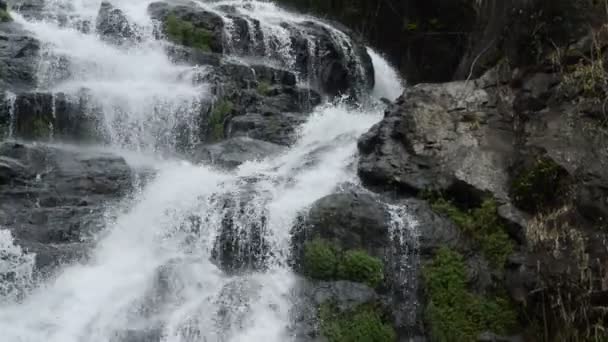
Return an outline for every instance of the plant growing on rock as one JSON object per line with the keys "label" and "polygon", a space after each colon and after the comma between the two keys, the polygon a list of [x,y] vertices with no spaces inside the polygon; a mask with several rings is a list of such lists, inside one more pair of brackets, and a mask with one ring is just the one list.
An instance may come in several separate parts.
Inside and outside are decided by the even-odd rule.
{"label": "plant growing on rock", "polygon": [[425,319],[429,329],[432,341],[442,342],[447,341],[461,342],[475,341],[481,332],[490,331],[500,334],[506,333],[517,324],[517,315],[507,299],[500,297],[490,298],[477,295],[470,292],[467,288],[467,273],[465,263],[461,255],[447,248],[441,248],[432,261],[423,267],[423,276],[425,283],[428,303],[425,309]]}
{"label": "plant growing on rock", "polygon": [[359,250],[352,250],[344,253],[343,257],[338,266],[338,278],[350,280],[364,283],[373,288],[377,287],[383,280],[383,265],[382,261],[369,255],[365,251]]}
{"label": "plant growing on rock", "polygon": [[511,194],[516,205],[522,209],[534,212],[541,210],[554,202],[559,197],[559,193],[563,190],[563,180],[565,173],[557,163],[547,157],[543,157],[537,159],[533,165],[519,173],[512,183],[512,189]]}
{"label": "plant growing on rock", "polygon": [[304,258],[303,263],[304,269],[304,273],[312,279],[323,280],[347,280],[366,284],[373,288],[379,286],[384,278],[384,269],[382,261],[362,250],[351,250],[343,251],[331,243],[322,239],[317,238],[304,244]]}
{"label": "plant growing on rock", "polygon": [[175,14],[171,13],[167,17],[165,21],[165,31],[169,40],[175,43],[205,51],[209,51],[212,38],[211,32],[207,29],[195,27],[192,23],[178,18]]}
{"label": "plant growing on rock", "polygon": [[0,8],[0,22],[8,22],[12,21],[12,18],[6,9],[4,9]]}
{"label": "plant growing on rock", "polygon": [[331,280],[335,278],[337,270],[338,260],[337,250],[328,242],[321,239],[314,239],[306,244],[304,258],[304,268],[306,275],[314,279],[323,280]]}
{"label": "plant growing on rock", "polygon": [[224,129],[224,124],[227,117],[233,110],[233,105],[231,101],[225,100],[220,100],[214,104],[213,108],[209,117],[209,126],[211,130],[212,139],[217,141],[223,139],[225,134]]}
{"label": "plant growing on rock", "polygon": [[341,312],[331,304],[324,304],[319,309],[319,314],[321,333],[330,342],[358,342],[362,341],[371,342],[392,342],[396,340],[396,334],[392,326],[385,321],[379,309],[370,305],[362,305],[350,311]]}
{"label": "plant growing on rock", "polygon": [[466,211],[457,207],[449,201],[442,198],[437,198],[432,201],[431,205],[434,211],[447,215],[460,229],[477,243],[482,251],[485,258],[489,261],[491,265],[497,268],[502,269],[508,257],[511,253],[513,249],[513,243],[510,239],[503,224],[497,214],[497,203],[493,200],[485,200],[480,207]]}

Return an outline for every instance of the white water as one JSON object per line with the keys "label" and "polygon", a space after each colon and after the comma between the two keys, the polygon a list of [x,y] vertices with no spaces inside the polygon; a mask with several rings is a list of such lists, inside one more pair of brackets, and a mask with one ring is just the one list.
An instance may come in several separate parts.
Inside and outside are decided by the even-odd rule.
{"label": "white water", "polygon": [[[0,340],[10,342],[94,342],[125,341],[128,332],[151,333],[168,342],[258,341],[279,342],[291,340],[292,291],[298,279],[287,266],[291,228],[297,216],[318,199],[334,192],[347,183],[357,183],[355,164],[357,138],[382,118],[382,108],[371,106],[356,110],[340,104],[329,104],[318,107],[301,129],[298,141],[286,153],[263,160],[247,162],[234,172],[227,173],[177,160],[158,161],[145,157],[147,163],[152,160],[157,176],[135,195],[128,211],[110,223],[87,264],[66,266],[56,277],[40,285],[24,298],[0,304]],[[149,151],[172,140],[171,127],[195,117],[198,103],[207,96],[205,86],[192,82],[197,73],[206,72],[197,68],[172,64],[164,53],[161,44],[145,34],[141,43],[125,49],[103,43],[96,35],[78,32],[75,23],[95,18],[100,1],[55,0],[47,7],[51,13],[67,10],[73,18],[74,26],[61,27],[52,20],[30,22],[15,14],[15,18],[39,37],[45,43],[40,74],[43,80],[40,87],[81,97],[82,87],[97,108],[91,108],[91,115],[102,113],[114,147]],[[265,269],[238,275],[227,275],[210,260],[227,216],[232,220],[234,231],[250,236],[261,226],[266,245]],[[246,4],[265,27],[280,30],[273,20],[278,14],[289,20],[303,20],[268,3],[256,1],[222,1],[213,5],[225,3]],[[146,34],[152,28],[144,10],[149,1],[138,0],[113,1]],[[23,254],[8,238],[0,236],[0,249],[4,246],[25,269],[25,280],[31,279],[33,255]],[[392,98],[400,84],[398,77],[390,76],[386,79],[378,78],[374,96]],[[68,77],[57,77],[57,55],[70,60]],[[383,59],[373,55],[376,68],[390,75],[397,75]],[[236,211],[223,205],[227,199],[239,203],[246,199]],[[410,221],[395,219],[394,232],[404,228]],[[288,61],[290,50],[280,51]],[[139,161],[129,152],[131,160]]]}
{"label": "white water", "polygon": [[397,99],[404,91],[403,81],[394,67],[389,64],[385,58],[369,47],[367,51],[371,58],[374,66],[375,76],[375,86],[372,92],[373,96],[378,99],[383,98],[393,101]]}

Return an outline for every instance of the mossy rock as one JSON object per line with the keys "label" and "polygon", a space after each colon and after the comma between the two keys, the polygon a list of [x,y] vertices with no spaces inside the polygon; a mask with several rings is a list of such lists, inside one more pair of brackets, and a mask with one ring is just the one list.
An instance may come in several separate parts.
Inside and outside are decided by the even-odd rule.
{"label": "mossy rock", "polygon": [[564,189],[567,176],[567,172],[551,159],[546,157],[540,157],[535,160],[533,164],[520,172],[515,178],[512,183],[511,190],[511,195],[515,204],[520,208],[532,212],[537,212],[553,205],[557,203]]}
{"label": "mossy rock", "polygon": [[396,334],[394,328],[389,324],[379,308],[369,304],[363,305],[349,311],[341,312],[334,306],[330,304],[324,304],[319,309],[319,315],[321,334],[330,342],[394,342],[396,339]]}
{"label": "mossy rock", "polygon": [[511,331],[517,324],[517,313],[509,300],[502,296],[486,297],[472,293],[467,288],[467,271],[463,257],[458,253],[446,248],[441,248],[430,263],[423,267],[423,275],[427,298],[427,304],[425,310],[425,322],[429,329],[431,341],[446,342],[467,342],[476,340],[480,333],[488,330],[498,334],[505,334]]}
{"label": "mossy rock", "polygon": [[382,282],[384,278],[384,267],[382,261],[362,250],[351,250],[343,251],[328,241],[317,238],[305,243],[304,250],[303,270],[305,275],[313,279],[326,281],[333,280],[345,280],[362,283],[374,288],[378,287]]}
{"label": "mossy rock", "polygon": [[502,270],[508,257],[513,251],[514,244],[507,233],[507,229],[498,215],[496,202],[491,199],[485,200],[480,207],[471,209],[462,209],[442,197],[437,197],[430,200],[432,209],[436,212],[448,216],[459,228],[464,233],[474,241],[476,245],[480,248],[486,260],[495,268]]}
{"label": "mossy rock", "polygon": [[175,14],[171,13],[167,17],[165,21],[165,32],[169,40],[177,44],[195,48],[204,51],[209,51],[211,50],[210,46],[213,38],[212,32],[204,28],[196,27],[191,22],[178,18]]}

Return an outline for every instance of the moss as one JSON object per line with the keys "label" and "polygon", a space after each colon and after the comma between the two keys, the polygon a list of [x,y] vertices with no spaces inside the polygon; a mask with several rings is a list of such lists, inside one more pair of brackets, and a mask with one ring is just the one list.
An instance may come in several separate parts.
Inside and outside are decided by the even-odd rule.
{"label": "moss", "polygon": [[321,333],[330,342],[358,342],[362,341],[371,342],[392,342],[396,340],[396,334],[392,326],[385,321],[379,309],[370,305],[363,305],[349,311],[341,312],[332,305],[328,304],[323,304],[319,310],[319,314]]}
{"label": "moss", "polygon": [[304,259],[303,261],[304,273],[312,279],[323,280],[347,280],[366,284],[373,288],[380,285],[384,277],[383,264],[381,260],[375,257],[371,256],[366,252],[362,250],[352,250],[342,251],[334,245],[327,241],[318,238],[306,243],[304,247]]}
{"label": "moss", "polygon": [[433,200],[431,205],[434,211],[447,215],[467,236],[471,237],[480,248],[484,256],[494,268],[502,269],[508,257],[511,253],[513,249],[513,243],[506,232],[506,229],[497,214],[497,206],[494,200],[485,200],[480,207],[466,211],[459,208],[450,202],[442,198],[437,198]]}
{"label": "moss", "polygon": [[562,169],[555,162],[548,158],[538,158],[532,166],[524,170],[512,181],[511,194],[515,204],[522,209],[534,212],[538,211],[548,206],[556,200],[562,188],[561,183],[564,175]]}
{"label": "moss", "polygon": [[225,135],[224,124],[227,117],[233,110],[233,106],[232,102],[225,100],[221,100],[216,102],[210,115],[209,120],[209,126],[211,130],[212,139],[217,141],[223,139]]}
{"label": "moss", "polygon": [[338,266],[338,278],[360,282],[368,285],[373,288],[377,287],[383,281],[383,264],[381,260],[371,256],[364,251],[360,250],[354,250],[345,252]]}
{"label": "moss", "polygon": [[467,275],[465,263],[461,255],[446,248],[441,248],[432,261],[423,268],[423,276],[425,281],[428,303],[425,309],[425,320],[430,331],[431,341],[446,341],[461,342],[475,341],[481,332],[490,331],[500,334],[508,333],[516,324],[517,320],[516,312],[508,300],[501,297],[491,298],[479,296],[472,293],[467,289]]}
{"label": "moss", "polygon": [[3,9],[0,9],[0,22],[8,22],[12,21],[12,17],[10,15],[7,10]]}
{"label": "moss", "polygon": [[267,81],[263,80],[258,83],[257,89],[256,89],[258,93],[265,96],[269,95],[272,89],[272,87],[270,83]]}
{"label": "moss", "polygon": [[190,22],[180,19],[173,13],[167,16],[165,23],[165,31],[169,40],[177,44],[178,44],[199,49],[203,51],[211,51],[210,46],[212,39],[212,32],[206,29],[196,27]]}

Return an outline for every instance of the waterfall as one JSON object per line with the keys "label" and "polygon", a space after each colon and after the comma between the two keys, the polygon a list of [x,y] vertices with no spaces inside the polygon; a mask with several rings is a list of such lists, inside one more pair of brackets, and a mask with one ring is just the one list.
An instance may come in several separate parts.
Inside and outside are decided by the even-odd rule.
{"label": "waterfall", "polygon": [[[297,218],[317,200],[348,184],[358,186],[355,164],[358,138],[382,118],[383,106],[372,100],[358,107],[342,100],[318,105],[298,129],[296,142],[277,155],[245,163],[233,171],[222,171],[207,165],[196,165],[176,157],[155,161],[153,179],[137,187],[121,208],[107,208],[112,214],[87,263],[65,265],[57,274],[31,288],[33,255],[21,251],[0,229],[0,252],[10,254],[0,258],[0,276],[7,275],[12,268],[30,270],[12,272],[21,279],[17,290],[0,287],[0,297],[5,292],[18,293],[17,298],[0,303],[0,336],[6,342],[249,341],[291,341],[294,337],[290,321],[295,286],[299,279],[289,267],[290,232]],[[196,119],[205,103],[214,101],[207,78],[211,67],[174,63],[167,54],[167,42],[155,36],[155,24],[146,12],[151,0],[115,0],[112,4],[124,12],[137,38],[128,44],[111,44],[87,28],[96,22],[101,0],[48,0],[43,20],[33,20],[13,12],[14,19],[37,37],[42,46],[37,90],[64,94],[74,102],[86,98],[86,116],[100,117],[107,144],[127,153],[152,153],[177,147],[176,127],[185,124],[189,127],[188,145],[199,144]],[[331,33],[345,57],[359,68],[363,66],[347,35],[317,19],[296,15],[266,1],[198,1],[201,7],[221,14],[225,24],[225,48],[239,57],[253,57],[287,69],[294,67],[293,29],[310,41],[306,49],[314,52],[316,44],[300,24],[313,21]],[[377,54],[370,52],[376,70],[374,97],[394,99],[403,87],[397,73]],[[252,33],[248,56],[236,49],[234,18],[230,6],[245,17],[250,31],[261,30],[261,41]],[[412,219],[395,208],[392,212],[394,241],[410,237],[403,231],[413,228]],[[300,70],[298,83],[312,82],[312,70]],[[365,83],[365,70],[355,71],[358,82]],[[226,261],[225,251],[229,250],[233,259]],[[314,59],[307,64],[314,69]]]}

